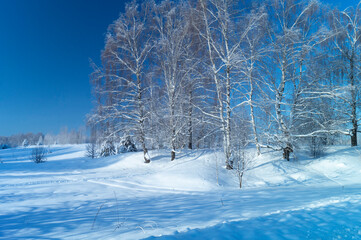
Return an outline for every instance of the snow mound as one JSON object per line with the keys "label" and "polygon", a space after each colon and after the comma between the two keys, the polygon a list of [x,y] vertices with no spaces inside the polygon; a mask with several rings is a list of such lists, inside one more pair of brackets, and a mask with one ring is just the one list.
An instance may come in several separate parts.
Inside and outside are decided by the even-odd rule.
{"label": "snow mound", "polygon": [[221,163],[222,153],[218,152],[203,150],[184,150],[178,153],[176,160],[170,162],[170,153],[165,150],[150,151],[152,162],[144,165],[142,153],[127,153],[123,155],[112,157],[119,158],[117,162],[102,169],[105,171],[117,171],[125,172],[125,176],[126,181],[134,182],[139,185],[150,186],[177,191],[208,191],[212,189],[217,189],[221,187],[229,187],[233,188],[237,186],[236,176],[225,169],[223,161]]}

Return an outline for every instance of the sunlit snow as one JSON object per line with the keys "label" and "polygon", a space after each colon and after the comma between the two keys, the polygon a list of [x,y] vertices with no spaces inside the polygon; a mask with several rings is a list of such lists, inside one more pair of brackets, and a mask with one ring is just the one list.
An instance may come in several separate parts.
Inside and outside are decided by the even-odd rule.
{"label": "sunlit snow", "polygon": [[0,197],[0,239],[141,239],[145,238],[176,239],[361,239],[361,233],[361,165],[360,148],[332,147],[320,159],[310,159],[305,152],[296,156],[289,162],[281,159],[281,153],[265,152],[254,160],[252,167],[245,173],[243,188],[239,189],[238,179],[234,171],[228,171],[223,166],[221,151],[203,150],[183,151],[177,154],[178,158],[171,163],[169,153],[165,150],[151,151],[152,163],[143,164],[141,152],[124,154],[106,158],[92,159],[85,157],[85,145],[63,145],[61,146],[50,146],[46,163],[35,164],[29,159],[32,147],[0,150]]}

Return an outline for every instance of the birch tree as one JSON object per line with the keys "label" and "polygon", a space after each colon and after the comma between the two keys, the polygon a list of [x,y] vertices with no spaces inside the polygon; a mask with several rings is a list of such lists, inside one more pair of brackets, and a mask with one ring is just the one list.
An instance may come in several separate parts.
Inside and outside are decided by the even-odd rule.
{"label": "birch tree", "polygon": [[357,146],[357,140],[358,124],[359,120],[358,115],[359,98],[360,90],[359,84],[360,62],[361,47],[360,43],[361,33],[361,2],[359,2],[355,8],[350,7],[341,12],[336,10],[332,12],[331,25],[336,34],[333,43],[336,50],[341,59],[341,64],[336,65],[338,71],[345,73],[344,83],[339,82],[339,87],[335,89],[335,93],[334,96],[339,100],[342,105],[348,107],[340,107],[339,109],[350,123],[350,129],[347,131],[351,138],[351,146]]}
{"label": "birch tree", "polygon": [[189,7],[186,2],[181,1],[178,3],[166,0],[156,7],[155,29],[156,29],[158,37],[156,56],[161,79],[162,79],[165,87],[165,100],[167,105],[169,120],[169,135],[171,151],[171,162],[176,158],[177,140],[185,127],[184,114],[182,111],[182,103],[184,103],[185,91],[190,72],[192,68],[188,62],[191,62],[189,50],[190,51],[189,31],[190,27],[189,15],[187,17],[187,10]]}
{"label": "birch tree", "polygon": [[[239,79],[235,75],[235,68],[244,60],[241,45],[250,29],[254,27],[256,21],[243,22],[247,24],[240,24],[244,15],[240,8],[241,4],[239,1],[225,0],[199,0],[199,11],[200,19],[199,34],[204,41],[208,57],[207,61],[209,70],[214,83],[216,94],[218,108],[216,112],[212,112],[204,113],[220,121],[220,127],[223,137],[223,146],[225,157],[226,169],[233,169],[232,157],[231,136],[231,116],[234,109],[245,104],[245,101],[234,103],[232,94]],[[237,29],[237,27],[243,26]]]}
{"label": "birch tree", "polygon": [[147,130],[146,123],[148,116],[146,109],[148,87],[145,74],[149,67],[148,58],[153,48],[153,41],[152,32],[149,27],[149,23],[151,16],[149,3],[144,3],[140,6],[134,1],[126,6],[125,13],[120,15],[119,19],[110,26],[107,34],[105,47],[102,56],[103,69],[98,70],[97,76],[106,80],[101,89],[95,89],[102,94],[108,94],[108,104],[101,106],[103,112],[102,117],[98,115],[94,116],[99,122],[111,119],[115,120],[113,126],[107,126],[108,134],[113,136],[120,133],[126,134],[135,135],[141,145],[144,155],[144,162],[149,163],[150,159],[146,145],[146,134]]}
{"label": "birch tree", "polygon": [[288,160],[291,152],[294,150],[295,132],[292,131],[295,127],[296,120],[304,115],[302,100],[305,97],[306,85],[313,86],[307,82],[311,78],[307,78],[305,73],[308,69],[306,66],[307,60],[316,45],[321,43],[323,38],[323,34],[317,31],[316,20],[319,16],[316,14],[320,3],[315,1],[281,0],[272,0],[269,5],[270,27],[269,35],[270,45],[270,59],[265,61],[265,66],[267,74],[270,97],[269,101],[274,104],[274,115],[271,115],[271,120],[275,125],[273,129],[269,133],[269,141],[275,148],[283,151],[283,157]]}
{"label": "birch tree", "polygon": [[267,22],[267,15],[264,8],[258,6],[259,10],[252,9],[251,13],[248,16],[248,21],[254,21],[257,23],[245,36],[245,40],[242,46],[244,49],[243,55],[246,60],[241,63],[237,68],[244,79],[243,79],[242,83],[237,90],[245,97],[249,110],[251,129],[253,133],[253,142],[256,146],[257,151],[257,155],[261,155],[261,149],[262,145],[259,136],[259,127],[256,118],[261,116],[256,115],[256,108],[263,106],[262,91],[264,77],[262,76],[261,65],[262,60],[267,54],[266,34]]}

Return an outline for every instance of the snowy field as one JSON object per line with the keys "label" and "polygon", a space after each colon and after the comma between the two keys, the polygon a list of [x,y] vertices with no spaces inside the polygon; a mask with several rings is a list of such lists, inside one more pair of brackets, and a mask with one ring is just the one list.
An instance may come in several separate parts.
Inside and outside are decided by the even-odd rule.
{"label": "snowy field", "polygon": [[308,158],[306,153],[289,162],[280,159],[280,153],[265,153],[256,159],[244,176],[244,189],[238,189],[238,178],[234,171],[228,171],[224,169],[220,152],[202,150],[182,151],[174,162],[170,162],[168,151],[151,151],[152,162],[146,165],[142,163],[142,153],[129,153],[101,159],[92,159],[85,157],[85,145],[50,146],[46,163],[36,164],[29,160],[32,147],[0,150],[0,239],[256,239],[361,239],[361,148],[333,147],[322,157],[315,160]]}

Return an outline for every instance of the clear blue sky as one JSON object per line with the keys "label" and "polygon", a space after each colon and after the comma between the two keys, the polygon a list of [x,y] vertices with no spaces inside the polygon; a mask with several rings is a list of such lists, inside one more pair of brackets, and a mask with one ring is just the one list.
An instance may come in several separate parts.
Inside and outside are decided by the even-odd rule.
{"label": "clear blue sky", "polygon": [[120,11],[124,10],[124,1],[118,0],[88,0],[84,1],[74,0],[0,0],[0,136],[4,136],[24,132],[48,132],[57,133],[62,126],[77,128],[85,123],[85,116],[92,109],[89,75],[91,71],[89,64],[89,57],[99,64],[101,50],[104,45],[104,38],[108,25],[118,18]]}
{"label": "clear blue sky", "polygon": [[[0,136],[29,132],[57,133],[61,127],[77,128],[85,124],[85,116],[92,108],[91,88],[89,82],[89,75],[91,71],[89,64],[89,57],[99,64],[100,52],[104,45],[104,38],[108,25],[114,21],[124,9],[125,0],[4,0],[0,0]],[[342,8],[352,4],[357,4],[356,0],[336,0],[324,2],[337,4]]]}

